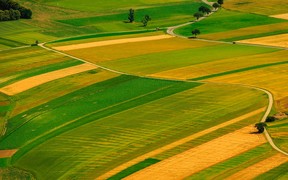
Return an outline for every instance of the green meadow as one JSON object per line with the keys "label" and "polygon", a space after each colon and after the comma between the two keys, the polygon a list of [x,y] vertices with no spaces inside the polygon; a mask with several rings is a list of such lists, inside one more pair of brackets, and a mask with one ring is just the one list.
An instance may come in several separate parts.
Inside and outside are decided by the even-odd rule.
{"label": "green meadow", "polygon": [[[204,20],[191,25],[185,26],[180,28],[175,31],[178,34],[189,37],[192,36],[191,31],[191,29],[198,29],[201,31],[201,35],[220,32],[227,32],[228,35],[230,31],[235,30],[237,29],[250,27],[270,24],[272,25],[276,23],[285,22],[285,20],[268,17],[263,15],[259,15],[250,13],[245,13],[223,9],[221,9],[215,13],[211,16]],[[273,26],[271,26],[271,31],[273,31]]]}

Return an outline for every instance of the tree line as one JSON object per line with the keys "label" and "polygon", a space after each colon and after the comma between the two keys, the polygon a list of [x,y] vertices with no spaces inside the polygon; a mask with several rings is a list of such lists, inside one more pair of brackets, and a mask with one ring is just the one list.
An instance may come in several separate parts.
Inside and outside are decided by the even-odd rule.
{"label": "tree line", "polygon": [[32,11],[29,9],[12,0],[0,0],[0,21],[4,21],[17,20],[21,18],[26,19],[31,19],[32,15]]}
{"label": "tree line", "polygon": [[[129,23],[133,23],[135,20],[135,10],[133,9],[129,9],[128,17]],[[143,27],[145,27],[149,24],[147,23],[152,20],[150,16],[149,15],[145,15],[141,21],[143,23]]]}

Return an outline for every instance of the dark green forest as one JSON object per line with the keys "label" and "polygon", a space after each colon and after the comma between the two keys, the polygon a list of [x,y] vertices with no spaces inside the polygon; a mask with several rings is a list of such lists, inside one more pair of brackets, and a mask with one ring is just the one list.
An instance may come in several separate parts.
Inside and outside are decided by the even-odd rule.
{"label": "dark green forest", "polygon": [[22,6],[18,3],[14,1],[10,0],[0,0],[0,21],[4,21],[17,20],[21,18],[26,19],[31,19],[32,17],[32,11],[29,9],[23,6]]}

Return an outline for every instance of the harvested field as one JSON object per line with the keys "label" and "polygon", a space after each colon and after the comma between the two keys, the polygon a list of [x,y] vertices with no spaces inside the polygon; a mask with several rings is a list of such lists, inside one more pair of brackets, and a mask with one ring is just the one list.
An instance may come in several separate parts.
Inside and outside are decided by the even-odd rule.
{"label": "harvested field", "polygon": [[177,141],[155,150],[140,156],[117,167],[97,178],[99,179],[106,179],[114,175],[131,166],[152,157],[171,149],[185,143],[210,133],[219,129],[227,126],[258,114],[264,112],[265,108],[261,108],[259,109],[228,121],[205,130],[194,134],[185,138],[181,139]]}
{"label": "harvested field", "polygon": [[12,149],[14,150],[0,150],[0,158],[5,158],[12,157],[17,151],[17,149]]}
{"label": "harvested field", "polygon": [[0,92],[2,92],[9,95],[14,95],[22,92],[27,90],[45,83],[48,82],[61,78],[71,75],[90,70],[98,68],[97,67],[97,66],[90,64],[82,64],[80,65],[71,67],[43,74],[39,75],[29,78],[25,79],[10,85],[4,87],[0,89]]}
{"label": "harvested field", "polygon": [[220,60],[205,63],[197,64],[180,68],[178,68],[166,71],[158,72],[149,76],[156,77],[166,78],[189,79],[203,77],[211,75],[233,71],[241,69],[248,68],[247,70],[260,67],[259,65],[271,64],[279,62],[283,62],[287,61],[288,52],[283,50],[284,51],[278,51],[270,53],[265,53],[253,55],[243,56],[234,57],[226,59],[218,59]]}
{"label": "harvested field", "polygon": [[151,36],[145,37],[131,38],[123,39],[111,40],[96,42],[85,43],[79,44],[69,45],[65,46],[61,46],[55,47],[56,50],[65,51],[81,49],[89,48],[94,47],[108,46],[111,45],[128,43],[137,42],[149,41],[158,40],[162,39],[173,38],[173,36],[167,35],[160,35],[156,36]]}
{"label": "harvested field", "polygon": [[288,157],[282,154],[279,153],[275,155],[270,157],[269,157],[266,159],[249,167],[238,172],[227,178],[226,178],[227,180],[244,179],[252,179],[266,172],[287,162],[288,162]]}
{"label": "harvested field", "polygon": [[166,39],[138,42],[128,43],[123,46],[123,44],[110,45],[110,46],[95,47],[83,49],[67,51],[66,53],[73,55],[73,56],[81,58],[93,63],[97,63],[103,61],[107,61],[133,57],[155,53],[162,52],[167,52],[192,48],[207,47],[217,45],[216,43],[212,43],[200,41],[187,41],[186,39],[176,38],[170,38]]}
{"label": "harvested field", "polygon": [[283,34],[279,35],[270,36],[258,38],[249,39],[245,40],[237,41],[241,43],[256,44],[270,46],[276,46],[281,47],[288,48],[288,32],[287,34]]}
{"label": "harvested field", "polygon": [[255,134],[250,134],[256,130],[251,126],[249,126],[233,132],[213,140],[209,142],[167,159],[155,164],[149,167],[129,176],[124,179],[151,179],[151,177],[158,180],[182,179],[190,175],[208,167],[246,151],[266,142],[266,141],[263,135]]}
{"label": "harvested field", "polygon": [[271,15],[271,17],[277,18],[284,19],[288,20],[288,13],[283,14]]}

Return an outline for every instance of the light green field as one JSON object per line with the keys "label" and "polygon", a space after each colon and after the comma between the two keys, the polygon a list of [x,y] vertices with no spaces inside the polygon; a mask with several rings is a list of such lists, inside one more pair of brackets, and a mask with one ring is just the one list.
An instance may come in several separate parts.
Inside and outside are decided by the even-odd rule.
{"label": "light green field", "polygon": [[[116,60],[99,62],[100,65],[121,71],[136,74],[144,75],[151,74],[159,72],[193,65],[202,64],[219,60],[231,58],[233,57],[253,55],[254,54],[259,54],[267,52],[272,52],[275,50],[260,47],[244,46],[240,45],[214,44],[209,46],[196,48],[187,49],[155,53]],[[222,51],[224,53],[218,53]],[[198,44],[197,40],[195,43]]]}
{"label": "light green field", "polygon": [[[13,161],[16,165],[35,172],[39,178],[69,178],[73,177],[84,178],[92,178],[130,159],[160,146],[205,129],[235,117],[239,112],[249,112],[265,105],[265,95],[254,90],[243,88],[224,86],[201,85],[192,83],[184,83],[134,78],[122,76],[116,79],[104,82],[110,88],[100,93],[87,93],[93,89],[100,91],[99,83],[54,100],[48,103],[18,115],[11,119],[11,123],[8,129],[8,136],[0,143],[3,148],[14,148],[18,146],[22,147],[14,157]],[[106,106],[96,103],[106,96],[112,97],[110,102],[105,102]],[[82,104],[86,102],[86,106],[80,109],[76,104]],[[124,95],[128,87],[134,91]],[[19,138],[18,133],[26,133],[25,137]],[[122,83],[115,85],[115,82],[119,82],[119,78],[124,79]],[[27,122],[21,126],[18,121]],[[134,92],[136,87],[142,91]],[[41,116],[33,117],[41,112]],[[35,159],[33,164],[29,159]],[[135,93],[136,97],[130,97]],[[112,102],[121,100],[123,102]],[[128,118],[133,114],[133,118]],[[33,139],[26,143],[28,139]],[[215,101],[211,102],[212,97]]]}

